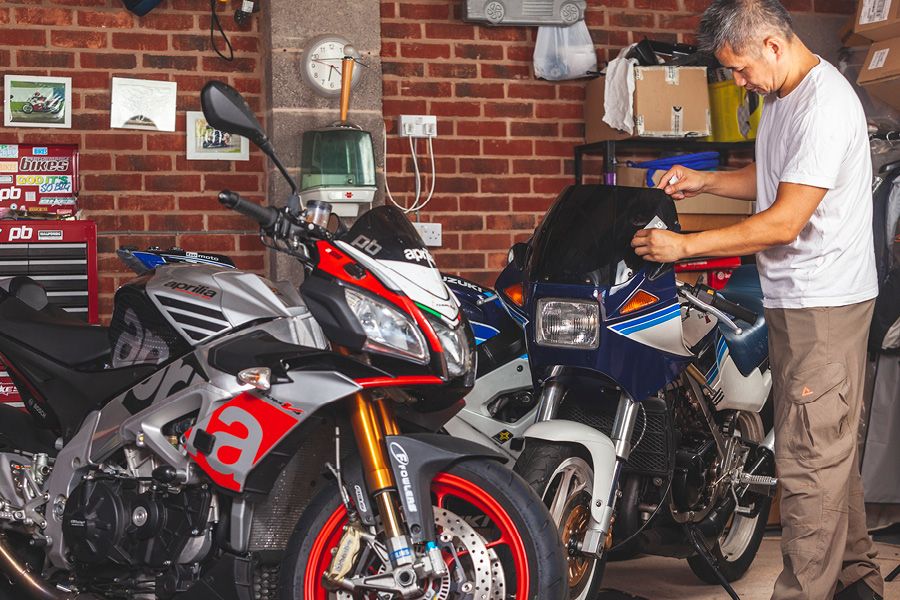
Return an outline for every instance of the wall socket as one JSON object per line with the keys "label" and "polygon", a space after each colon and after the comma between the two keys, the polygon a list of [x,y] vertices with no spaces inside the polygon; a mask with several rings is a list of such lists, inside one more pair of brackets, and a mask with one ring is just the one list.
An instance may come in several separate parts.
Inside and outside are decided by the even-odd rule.
{"label": "wall socket", "polygon": [[428,247],[440,247],[442,244],[442,227],[441,223],[418,222],[413,222],[414,227],[418,230],[419,234]]}
{"label": "wall socket", "polygon": [[406,137],[428,138],[437,136],[436,116],[428,115],[399,115],[398,131],[399,135]]}

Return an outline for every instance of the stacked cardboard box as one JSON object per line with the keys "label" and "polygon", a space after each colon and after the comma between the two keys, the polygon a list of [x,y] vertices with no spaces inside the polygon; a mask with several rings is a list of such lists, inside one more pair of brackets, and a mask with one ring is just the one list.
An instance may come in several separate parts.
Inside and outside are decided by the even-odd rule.
{"label": "stacked cardboard box", "polygon": [[896,109],[900,110],[900,0],[859,0],[853,33],[873,41],[859,75],[857,82],[873,96],[883,101]]}

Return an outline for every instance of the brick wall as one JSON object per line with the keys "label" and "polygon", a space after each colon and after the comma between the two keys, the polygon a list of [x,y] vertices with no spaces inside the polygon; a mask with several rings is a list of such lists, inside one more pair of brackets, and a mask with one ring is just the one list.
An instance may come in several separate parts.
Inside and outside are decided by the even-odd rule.
{"label": "brick wall", "polygon": [[[387,173],[395,198],[408,206],[414,186],[408,141],[395,135],[397,114],[436,114],[439,136],[434,140],[437,176],[435,196],[420,218],[443,223],[443,247],[434,253],[440,268],[492,285],[512,242],[527,238],[557,193],[572,180],[572,147],[583,142],[582,109],[584,81],[555,83],[533,79],[532,56],[537,28],[520,27],[484,27],[461,22],[462,0],[382,1],[383,108],[388,131]],[[644,38],[692,43],[699,16],[710,0],[589,0],[586,18],[601,62],[615,57],[621,47]],[[856,5],[852,0],[784,0],[790,10],[801,13],[851,13]],[[420,143],[419,157],[425,156],[424,143]]]}
{"label": "brick wall", "polygon": [[[255,16],[250,30],[235,30],[232,15],[240,0],[230,0],[217,10],[236,53],[234,62],[223,61],[209,48],[210,5],[204,0],[168,0],[141,19],[125,10],[120,0],[5,0],[0,7],[0,66],[5,73],[73,77],[72,129],[2,128],[0,143],[78,143],[81,154],[81,202],[87,218],[97,221],[100,236],[101,314],[109,318],[114,290],[131,276],[114,254],[120,245],[180,247],[190,250],[227,253],[242,267],[263,271],[266,257],[249,222],[220,208],[215,196],[226,187],[261,202],[265,187],[265,157],[251,147],[250,162],[185,160],[185,110],[199,110],[199,91],[208,79],[222,79],[241,91],[259,115],[264,110],[264,53]],[[178,85],[176,133],[161,133],[109,128],[110,89],[112,76],[175,81]]]}

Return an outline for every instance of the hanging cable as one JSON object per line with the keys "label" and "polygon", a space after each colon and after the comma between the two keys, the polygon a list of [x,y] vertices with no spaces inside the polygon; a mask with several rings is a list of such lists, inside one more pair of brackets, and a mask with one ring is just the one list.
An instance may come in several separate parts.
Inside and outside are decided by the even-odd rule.
{"label": "hanging cable", "polygon": [[409,136],[410,149],[415,178],[415,198],[410,206],[404,206],[397,202],[393,197],[388,184],[387,161],[387,134],[386,127],[383,123],[384,176],[386,196],[390,202],[407,214],[420,211],[429,203],[434,193],[436,178],[436,169],[432,139],[427,137],[428,159],[431,164],[431,177],[430,188],[427,197],[422,201],[422,175],[418,162],[416,146],[417,137]]}
{"label": "hanging cable", "polygon": [[[216,11],[216,4],[217,0],[210,0],[211,19],[210,22],[210,38],[211,46],[218,56],[227,61],[233,61],[234,57],[234,50],[222,26]],[[216,28],[217,28],[225,42],[227,48],[229,52],[229,56],[227,57],[220,51],[216,43],[214,34]]]}

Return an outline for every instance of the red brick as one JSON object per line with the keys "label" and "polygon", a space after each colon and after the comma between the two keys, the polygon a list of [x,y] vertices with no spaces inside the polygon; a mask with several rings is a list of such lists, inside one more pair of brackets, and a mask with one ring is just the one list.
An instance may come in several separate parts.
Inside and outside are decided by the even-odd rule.
{"label": "red brick", "polygon": [[258,62],[256,58],[236,58],[232,61],[226,61],[216,56],[203,57],[202,64],[202,70],[205,72],[230,72],[251,73],[256,71]]}
{"label": "red brick", "polygon": [[513,173],[520,174],[545,175],[558,175],[563,173],[562,168],[562,162],[558,159],[533,159],[529,160],[513,160]]}
{"label": "red brick", "polygon": [[634,7],[638,9],[651,9],[661,11],[665,10],[668,11],[673,11],[678,10],[678,0],[634,0]]}
{"label": "red brick", "polygon": [[540,197],[516,197],[512,199],[513,208],[513,212],[519,213],[524,212],[545,212],[550,206],[554,198],[550,196],[542,196]]}
{"label": "red brick", "polygon": [[534,191],[538,193],[557,194],[567,186],[572,184],[571,178],[565,177],[554,178],[546,177],[542,177],[534,179]]}
{"label": "red brick", "polygon": [[115,195],[105,195],[94,193],[82,193],[79,198],[79,204],[85,211],[113,210],[115,206]]}
{"label": "red brick", "polygon": [[689,12],[702,13],[710,4],[710,0],[683,0],[685,6],[685,10]]}
{"label": "red brick", "polygon": [[562,123],[562,133],[561,137],[566,138],[584,138],[584,123]]}
{"label": "red brick", "polygon": [[[266,262],[265,255],[259,254],[253,255],[234,255],[232,257],[238,269],[249,271],[264,273],[266,269]],[[259,242],[257,237],[257,239],[257,245]]]}
{"label": "red brick", "polygon": [[481,180],[481,191],[484,193],[527,193],[531,191],[531,177],[507,177],[493,179],[487,178]]}
{"label": "red brick", "polygon": [[461,245],[468,250],[508,250],[511,245],[511,236],[507,233],[466,233],[461,236]]}
{"label": "red brick", "polygon": [[481,27],[478,31],[478,40],[504,41],[523,42],[528,40],[529,32],[527,27]]}
{"label": "red brick", "polygon": [[533,230],[535,225],[535,220],[533,215],[511,213],[513,214],[488,215],[486,218],[486,228],[493,231],[504,230]]}
{"label": "red brick", "polygon": [[258,78],[241,78],[235,77],[232,82],[234,88],[245,94],[260,94],[262,91],[262,81]]}
{"label": "red brick", "polygon": [[11,65],[11,54],[9,50],[0,50],[0,66],[7,67]]}
{"label": "red brick", "polygon": [[94,175],[86,174],[82,176],[84,187],[82,194],[87,194],[94,191],[118,191],[141,190],[141,176],[138,174],[115,173],[117,174],[99,175]]}
{"label": "red brick", "polygon": [[846,0],[815,0],[815,12],[820,13],[854,14],[856,8],[853,2]]}
{"label": "red brick", "polygon": [[70,68],[74,67],[75,60],[75,55],[71,53],[59,52],[45,52],[30,50],[18,50],[16,54],[17,58],[17,64],[19,67],[66,68]]}
{"label": "red brick", "polygon": [[125,10],[117,8],[114,12],[88,11],[77,11],[77,22],[79,26],[87,27],[119,29],[132,28],[136,18],[133,14]]}
{"label": "red brick", "polygon": [[383,76],[412,77],[422,77],[424,73],[424,66],[420,63],[382,62],[382,72]]}
{"label": "red brick", "polygon": [[456,134],[462,136],[480,136],[503,137],[507,136],[507,123],[503,121],[492,120],[486,121],[478,121],[467,119],[458,122],[456,128]]}
{"label": "red brick", "polygon": [[400,17],[405,19],[418,20],[449,20],[449,7],[446,3],[436,4],[412,4],[404,3],[400,5]]}
{"label": "red brick", "polygon": [[116,159],[116,170],[132,172],[135,171],[166,171],[172,169],[172,161],[170,156],[166,155],[152,155],[140,154],[138,155],[130,155],[118,156]]}
{"label": "red brick", "polygon": [[117,69],[125,70],[135,68],[137,64],[136,56],[132,54],[98,53],[80,53],[80,66],[83,68],[106,69],[112,70]]}
{"label": "red brick", "polygon": [[51,0],[54,4],[70,6],[104,6],[107,4],[106,0]]}
{"label": "red brick", "polygon": [[440,117],[445,116],[481,116],[481,104],[474,102],[443,102],[431,101],[431,107],[430,114]]}
{"label": "red brick", "polygon": [[448,82],[419,81],[415,80],[404,80],[400,82],[400,92],[403,96],[410,97],[435,97],[440,98],[450,97],[452,92],[452,85]]}
{"label": "red brick", "polygon": [[485,264],[484,254],[479,253],[441,253],[434,258],[442,270],[457,268],[483,268]]}
{"label": "red brick", "polygon": [[425,23],[425,38],[433,40],[438,39],[461,39],[468,40],[475,39],[475,25],[457,23]]}
{"label": "red brick", "polygon": [[201,214],[191,214],[179,213],[177,214],[149,214],[147,229],[151,231],[189,232],[196,231],[200,231],[204,229],[204,216]]}
{"label": "red brick", "polygon": [[174,211],[175,207],[175,201],[173,196],[169,195],[155,195],[139,195],[119,196],[116,200],[116,206],[119,210],[128,211]]}
{"label": "red brick", "polygon": [[458,79],[477,78],[478,73],[477,66],[474,64],[428,63],[428,74],[432,77]]}
{"label": "red brick", "polygon": [[485,105],[484,110],[484,117],[490,117],[529,118],[533,116],[533,105],[529,103],[523,103],[517,102],[515,103],[490,103]]}
{"label": "red brick", "polygon": [[528,121],[524,122],[512,122],[510,125],[510,136],[545,137],[556,137],[560,134],[557,123],[549,122],[541,122]]}
{"label": "red brick", "polygon": [[105,129],[109,127],[109,117],[108,113],[87,113],[75,112],[72,116],[72,125],[73,129],[95,131]]}
{"label": "red brick", "polygon": [[[422,37],[421,32],[421,26],[417,24],[403,23],[383,23],[381,25],[381,34],[383,39],[417,39]],[[429,35],[428,39],[434,39],[434,37]]]}
{"label": "red brick", "polygon": [[91,149],[125,150],[138,150],[142,149],[143,143],[142,135],[122,129],[123,133],[101,133],[93,134],[89,133],[85,135],[85,144],[86,148]]}
{"label": "red brick", "polygon": [[476,158],[461,158],[459,169],[460,173],[469,173],[479,175],[504,175],[510,172],[509,165],[509,161],[505,159],[489,158],[480,157]]}
{"label": "red brick", "polygon": [[400,43],[400,52],[403,57],[408,58],[434,59],[441,58],[449,58],[450,54],[450,46],[445,44]]}
{"label": "red brick", "polygon": [[509,98],[516,98],[543,99],[554,99],[556,96],[556,87],[555,82],[548,82],[546,83],[538,82],[526,84],[509,84]]}
{"label": "red brick", "polygon": [[506,53],[507,60],[514,61],[533,63],[533,47],[519,46],[511,46],[507,48]]}
{"label": "red brick", "polygon": [[201,191],[201,175],[163,175],[153,174],[145,176],[145,186],[146,191],[174,192],[182,191]]}
{"label": "red brick", "polygon": [[382,2],[380,6],[380,14],[382,21],[396,17],[396,4],[386,2]]}
{"label": "red brick", "polygon": [[784,0],[782,3],[787,10],[795,12],[809,12],[813,10],[812,4],[812,0]]}
{"label": "red brick", "polygon": [[570,142],[564,142],[537,140],[535,143],[535,155],[545,157],[555,156],[568,158],[572,156],[574,152],[574,144]]}
{"label": "red brick", "polygon": [[142,63],[145,68],[164,69],[168,71],[172,70],[185,71],[195,71],[197,68],[197,57],[193,56],[155,55],[142,54]]}
{"label": "red brick", "polygon": [[0,24],[8,24],[10,21],[10,8],[4,8],[0,7]]}
{"label": "red brick", "polygon": [[206,175],[204,178],[204,185],[203,189],[207,191],[218,192],[224,189],[230,189],[236,191],[247,192],[260,191],[260,181],[258,175],[236,174],[232,174],[224,175],[216,174],[214,175]]}
{"label": "red brick", "polygon": [[[221,172],[229,172],[232,164],[228,161],[202,160],[189,160],[183,156],[175,156],[175,172],[182,173],[196,172],[200,173]],[[258,167],[254,171],[259,172],[264,170]]]}
{"label": "red brick", "polygon": [[524,79],[530,79],[532,75],[532,69],[530,66],[520,65],[496,64],[485,63],[480,65],[481,77],[485,79],[501,79],[505,80]]}
{"label": "red brick", "polygon": [[193,96],[197,103],[199,103],[199,95],[198,93],[209,80],[209,78],[201,75],[189,75],[182,73],[173,73],[171,76],[171,80],[177,83],[177,88],[179,93],[186,92],[194,92]]}
{"label": "red brick", "polygon": [[654,25],[654,15],[650,13],[636,13],[610,12],[608,15],[610,25],[615,27],[636,28],[652,28]]}
{"label": "red brick", "polygon": [[581,103],[575,104],[570,104],[558,102],[554,104],[547,103],[537,104],[535,112],[535,116],[541,118],[566,119],[583,119],[583,106]]}
{"label": "red brick", "polygon": [[[81,134],[77,133],[64,134],[56,132],[61,130],[54,130],[53,137],[53,143],[62,144],[74,144],[79,145],[81,142]],[[33,144],[39,145],[46,144],[47,140],[47,133],[39,131],[33,134],[29,133],[24,133],[20,134],[21,138],[20,143]]]}
{"label": "red brick", "polygon": [[51,31],[51,46],[71,48],[90,48],[94,49],[107,47],[107,37],[105,32],[65,31]]}
{"label": "red brick", "polygon": [[466,42],[460,43],[454,45],[454,54],[457,58],[479,60],[503,60],[503,48],[498,45],[485,45]]}
{"label": "red brick", "polygon": [[79,155],[79,167],[82,173],[106,171],[111,170],[112,160],[110,153],[87,153],[82,151]]}
{"label": "red brick", "polygon": [[164,51],[168,49],[167,35],[142,33],[128,33],[114,32],[112,35],[112,46],[117,49],[138,50]]}
{"label": "red brick", "polygon": [[466,97],[501,99],[504,97],[504,84],[496,83],[457,83],[455,86],[455,96],[459,98]]}
{"label": "red brick", "polygon": [[[194,17],[191,15],[184,15],[160,13],[153,12],[141,18],[140,22],[142,29],[149,30],[189,30],[194,28]],[[223,22],[227,19],[222,19]]]}
{"label": "red brick", "polygon": [[[207,216],[207,231],[233,231],[244,232],[254,229],[253,221],[242,215],[232,212],[224,214],[211,214]],[[257,247],[259,246],[258,237],[257,239]]]}
{"label": "red brick", "polygon": [[[110,73],[107,71],[86,71],[79,69],[72,72],[71,76],[73,80],[73,88],[82,90],[91,89],[101,89],[108,90],[110,85]],[[108,112],[109,108],[109,94],[107,90],[107,100],[105,108]]]}
{"label": "red brick", "polygon": [[73,12],[67,9],[61,8],[24,7],[22,8],[16,8],[14,12],[15,19],[18,24],[25,24],[55,26],[63,26],[72,24]]}
{"label": "red brick", "polygon": [[186,134],[177,134],[169,133],[167,134],[146,134],[145,137],[147,141],[147,150],[152,151],[184,151],[186,144]]}
{"label": "red brick", "polygon": [[660,15],[660,27],[670,31],[674,29],[679,30],[694,31],[698,30],[700,17],[697,15]]}
{"label": "red brick", "polygon": [[493,212],[506,212],[510,210],[510,205],[509,196],[505,195],[489,195],[483,192],[480,194],[467,196],[460,198],[459,205],[461,211],[470,211],[478,213]]}
{"label": "red brick", "polygon": [[505,140],[483,139],[483,151],[485,155],[494,156],[521,156],[532,155],[533,151],[533,142],[529,139]]}
{"label": "red brick", "polygon": [[235,236],[224,234],[194,234],[190,235],[182,235],[178,237],[178,245],[183,248],[189,248],[193,251],[204,252],[215,252],[222,253],[231,251],[235,249]]}
{"label": "red brick", "polygon": [[381,48],[381,57],[398,57],[398,44],[395,42],[390,42],[382,41]]}
{"label": "red brick", "polygon": [[582,102],[584,99],[584,85],[560,85],[558,88],[559,95],[557,96],[562,100],[572,100]]}

